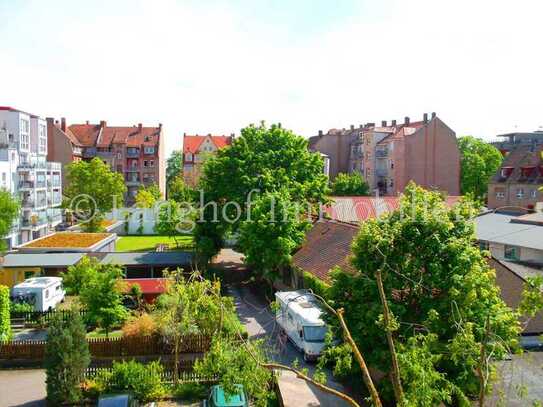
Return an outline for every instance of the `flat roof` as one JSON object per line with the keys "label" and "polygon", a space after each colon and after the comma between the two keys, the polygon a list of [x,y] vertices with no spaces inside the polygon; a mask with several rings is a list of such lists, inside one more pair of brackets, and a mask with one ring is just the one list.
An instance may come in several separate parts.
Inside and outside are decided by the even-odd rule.
{"label": "flat roof", "polygon": [[66,267],[76,264],[86,254],[82,253],[63,253],[60,255],[57,253],[10,253],[5,256],[1,266],[4,267]]}
{"label": "flat roof", "polygon": [[147,265],[166,266],[185,266],[192,263],[193,256],[191,252],[177,251],[171,251],[167,252],[124,252],[92,253],[90,255],[101,259],[101,263],[108,264],[117,264],[127,266]]}
{"label": "flat roof", "polygon": [[530,248],[538,250],[543,250],[543,226],[524,223],[512,222],[510,221],[520,218],[517,216],[499,213],[490,212],[479,216],[475,218],[475,228],[478,241],[479,240],[492,242],[515,246]]}

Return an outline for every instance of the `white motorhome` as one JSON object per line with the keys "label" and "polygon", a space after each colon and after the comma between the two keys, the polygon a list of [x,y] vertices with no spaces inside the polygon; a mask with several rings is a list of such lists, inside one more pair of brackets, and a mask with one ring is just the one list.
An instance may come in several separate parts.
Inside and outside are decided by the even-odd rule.
{"label": "white motorhome", "polygon": [[11,290],[11,295],[14,301],[23,301],[34,305],[34,310],[43,312],[54,309],[56,305],[64,301],[65,295],[65,291],[62,285],[62,278],[58,277],[36,277],[34,278],[27,279],[23,282],[14,286]]}
{"label": "white motorhome", "polygon": [[304,360],[314,360],[321,354],[325,344],[325,337],[327,330],[327,326],[321,318],[322,312],[315,298],[310,292],[303,290],[296,291],[276,292],[275,296],[278,304],[276,315],[277,322],[284,331],[290,340],[304,355]]}

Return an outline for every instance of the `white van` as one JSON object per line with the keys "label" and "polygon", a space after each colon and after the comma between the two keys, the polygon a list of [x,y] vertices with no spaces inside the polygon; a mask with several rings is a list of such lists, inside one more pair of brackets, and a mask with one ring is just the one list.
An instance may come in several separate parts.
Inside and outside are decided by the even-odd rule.
{"label": "white van", "polygon": [[58,277],[36,277],[34,278],[26,279],[25,281],[14,286],[11,290],[11,296],[15,302],[20,301],[28,302],[34,306],[34,310],[43,312],[51,310],[64,300],[65,296],[65,291],[62,285],[62,278]]}
{"label": "white van", "polygon": [[280,327],[284,330],[291,341],[304,355],[304,360],[315,360],[321,354],[325,344],[325,337],[327,330],[327,326],[321,318],[322,311],[313,295],[309,292],[305,290],[297,290],[299,291],[276,292],[275,295],[278,305],[276,313],[276,319]]}

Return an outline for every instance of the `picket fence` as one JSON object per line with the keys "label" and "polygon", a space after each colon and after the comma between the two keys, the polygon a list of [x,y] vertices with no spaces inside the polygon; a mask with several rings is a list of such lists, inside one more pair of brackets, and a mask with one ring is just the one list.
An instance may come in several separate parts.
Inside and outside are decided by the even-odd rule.
{"label": "picket fence", "polygon": [[[154,336],[110,338],[91,338],[87,339],[90,353],[93,358],[122,358],[132,356],[144,356],[171,355],[173,352],[173,345],[164,341],[159,335]],[[12,341],[0,342],[0,360],[44,360],[46,341],[25,341]],[[179,353],[203,353],[209,350],[211,339],[210,337],[201,335],[187,335],[182,338]]]}

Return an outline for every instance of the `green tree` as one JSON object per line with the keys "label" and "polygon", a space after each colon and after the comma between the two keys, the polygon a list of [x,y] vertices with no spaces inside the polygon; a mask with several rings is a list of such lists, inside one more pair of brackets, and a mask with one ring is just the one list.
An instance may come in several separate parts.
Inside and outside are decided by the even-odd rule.
{"label": "green tree", "polygon": [[459,137],[458,142],[461,158],[461,191],[462,195],[471,194],[478,200],[484,200],[487,194],[488,184],[491,178],[499,168],[503,158],[499,150],[492,145],[480,139],[469,136]]}
{"label": "green tree", "polygon": [[3,285],[0,285],[0,341],[10,340],[11,336],[10,306],[9,288]]}
{"label": "green tree", "polygon": [[[0,237],[5,237],[10,231],[13,225],[14,220],[18,218],[20,206],[18,201],[14,198],[10,192],[4,189],[0,189]],[[0,251],[6,250],[6,245],[4,241],[0,239]]]}
{"label": "green tree", "polygon": [[48,404],[56,406],[66,403],[78,403],[82,398],[80,384],[84,373],[90,362],[90,355],[86,338],[86,330],[78,311],[74,311],[65,323],[60,315],[54,316],[49,325],[48,334],[48,339],[45,350],[45,358],[47,397]]}
{"label": "green tree", "polygon": [[196,192],[185,183],[183,177],[180,175],[171,180],[169,184],[168,195],[168,199],[181,203],[187,202],[188,203],[196,201]]}
{"label": "green tree", "polygon": [[112,210],[115,203],[119,208],[124,203],[124,195],[127,189],[122,174],[112,171],[108,165],[98,158],[95,158],[90,161],[85,161],[73,162],[67,166],[67,179],[69,184],[64,191],[70,203],[70,208],[79,213],[78,217],[82,219],[84,229],[89,232],[95,232],[100,230],[102,221],[106,213]]}
{"label": "green tree", "polygon": [[76,264],[68,267],[67,271],[59,273],[61,278],[62,276],[63,285],[69,295],[79,295],[82,289],[87,286],[89,282],[93,279],[95,275],[100,270],[101,266],[96,258],[92,258],[85,256]]}
{"label": "green tree", "polygon": [[174,240],[179,249],[179,237],[192,231],[194,227],[194,222],[195,210],[190,206],[182,205],[177,202],[172,200],[168,200],[161,205],[159,209],[157,221],[155,225],[155,232],[159,234],[168,236]]}
{"label": "green tree", "polygon": [[[395,359],[399,365],[400,377],[407,401],[424,396],[412,393],[422,389],[416,384],[417,368],[440,387],[434,388],[432,395],[425,393],[424,398],[446,402],[448,398],[466,401],[465,397],[479,394],[479,376],[481,348],[498,360],[515,346],[520,330],[517,314],[506,306],[495,283],[495,274],[475,244],[474,224],[471,220],[477,211],[470,202],[463,202],[448,210],[440,193],[428,192],[410,183],[401,199],[400,209],[381,218],[364,222],[353,246],[353,263],[358,272],[353,274],[337,271],[333,273],[332,285],[328,292],[336,306],[348,310],[345,318],[360,349],[372,349],[367,355],[369,365],[391,375]],[[430,365],[428,356],[417,365],[402,369],[402,364],[407,359],[414,363],[413,350],[409,350],[410,340],[419,334],[436,336],[416,339],[421,343],[425,343],[434,357]],[[489,330],[498,341],[486,341]],[[391,345],[387,338],[392,339],[396,351]],[[384,288],[380,294],[379,284]],[[385,303],[389,311],[385,312]]]}
{"label": "green tree", "polygon": [[175,150],[167,160],[166,167],[166,173],[167,195],[170,199],[170,185],[173,180],[178,177],[182,175],[183,167],[183,152],[180,150]]}
{"label": "green tree", "polygon": [[[226,394],[235,394],[237,385],[241,384],[248,395],[254,401],[254,405],[264,407],[268,405],[268,401],[274,398],[274,393],[272,387],[272,375],[271,371],[260,365],[247,350],[246,346],[240,346],[239,343],[223,337],[215,337],[209,350],[202,359],[198,359],[195,363],[194,367],[194,371],[199,374],[206,376],[219,375],[219,384],[223,386]],[[250,344],[253,354],[262,360],[265,360],[262,341],[252,341]]]}
{"label": "green tree", "polygon": [[[251,125],[241,130],[241,136],[233,141],[232,145],[219,150],[215,156],[208,158],[204,165],[203,175],[200,181],[200,187],[204,194],[201,204],[201,216],[195,228],[195,242],[204,261],[217,253],[222,246],[225,235],[230,232],[234,233],[241,232],[241,225],[249,221],[247,215],[258,196],[281,191],[283,198],[297,204],[309,211],[316,212],[317,203],[325,202],[328,190],[326,177],[323,172],[323,161],[319,154],[309,152],[307,148],[307,140],[278,125],[266,126],[262,122],[260,126]],[[255,246],[263,243],[255,241]]]}
{"label": "green tree", "polygon": [[123,273],[122,268],[116,265],[107,264],[101,266],[100,271],[92,274],[92,278],[83,286],[80,292],[80,301],[82,305],[87,311],[86,317],[89,324],[96,325],[105,330],[107,337],[111,328],[122,323],[128,316],[128,312],[122,303],[123,296],[122,291],[122,281]]}
{"label": "green tree", "polygon": [[152,208],[156,202],[160,201],[162,197],[160,190],[157,184],[152,184],[146,187],[142,185],[138,190],[135,199],[137,208]]}
{"label": "green tree", "polygon": [[365,181],[362,175],[358,172],[354,172],[349,174],[343,173],[339,173],[334,180],[331,187],[332,189],[332,194],[336,196],[365,196],[369,195],[369,186]]}

